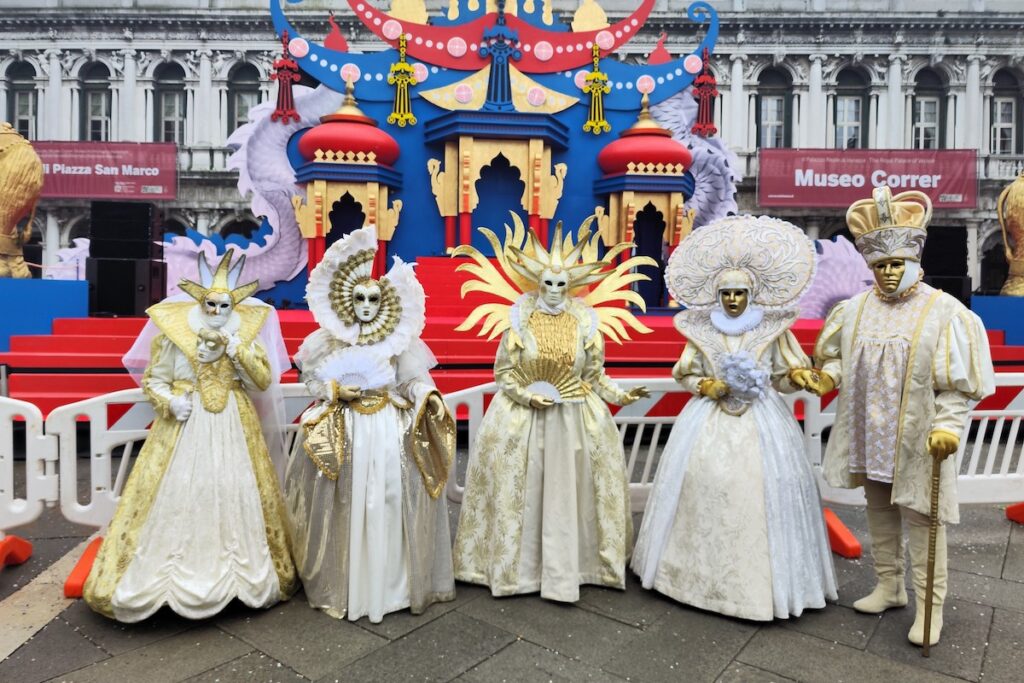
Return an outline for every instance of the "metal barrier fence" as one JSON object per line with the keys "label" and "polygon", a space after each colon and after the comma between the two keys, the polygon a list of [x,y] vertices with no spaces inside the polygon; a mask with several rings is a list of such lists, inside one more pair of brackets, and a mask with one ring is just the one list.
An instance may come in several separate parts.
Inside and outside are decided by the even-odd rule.
{"label": "metal barrier fence", "polygon": [[[63,515],[71,521],[100,528],[109,522],[137,451],[154,416],[141,390],[125,390],[64,406],[53,411],[45,422],[35,405],[0,397],[0,539],[4,531],[32,522],[49,506],[59,503]],[[960,499],[965,503],[1009,503],[1024,500],[1024,434],[1020,424],[1024,414],[1024,373],[997,374],[997,394],[970,413],[971,425],[958,453]],[[624,445],[630,479],[631,503],[634,511],[642,511],[649,493],[662,447],[675,419],[674,410],[666,414],[663,402],[680,401],[680,387],[669,378],[641,379],[618,380],[624,388],[645,384],[653,395],[618,411],[615,418]],[[786,397],[787,403],[802,416],[806,454],[818,475],[823,500],[828,503],[863,504],[861,490],[834,489],[821,480],[820,469],[825,434],[834,422],[834,413],[817,398],[802,392]],[[493,382],[447,395],[445,400],[467,429],[460,453],[470,452],[489,397],[497,391]],[[290,452],[298,428],[296,419],[313,400],[302,384],[282,385],[289,424],[285,431]],[[25,477],[16,490],[15,441],[15,421],[24,425]],[[461,465],[449,480],[447,493],[454,502],[462,499]],[[81,501],[78,488],[78,467],[89,467],[88,494]],[[87,444],[79,443],[80,435],[87,433]]]}

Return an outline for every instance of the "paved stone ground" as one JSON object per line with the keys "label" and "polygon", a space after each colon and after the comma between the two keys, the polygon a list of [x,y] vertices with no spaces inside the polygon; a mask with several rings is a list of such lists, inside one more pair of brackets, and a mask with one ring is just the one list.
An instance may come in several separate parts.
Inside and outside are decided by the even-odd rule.
{"label": "paved stone ground", "polygon": [[[794,620],[760,625],[687,608],[641,588],[632,575],[626,592],[587,587],[577,605],[553,604],[534,596],[494,599],[482,588],[459,583],[455,602],[435,606],[417,618],[406,612],[387,615],[382,623],[336,621],[308,607],[302,594],[262,613],[234,605],[217,618],[194,624],[165,611],[139,625],[119,625],[94,614],[77,600],[0,664],[0,682],[25,683],[48,681],[202,682],[207,683],[290,681],[717,681],[721,682],[804,681],[966,681],[1001,683],[1024,681],[1024,529],[1008,521],[999,507],[964,508],[963,523],[950,531],[950,589],[942,641],[927,660],[905,638],[913,616],[911,609],[894,610],[880,617],[857,614],[849,605],[873,586],[870,561],[835,559],[841,589],[839,603]],[[37,522],[16,531],[35,543],[35,556],[24,565],[0,570],[0,601],[8,597],[83,539],[90,529],[70,524],[52,511]],[[862,510],[839,508],[835,510],[863,542],[868,540]],[[459,509],[452,505],[453,528]]]}

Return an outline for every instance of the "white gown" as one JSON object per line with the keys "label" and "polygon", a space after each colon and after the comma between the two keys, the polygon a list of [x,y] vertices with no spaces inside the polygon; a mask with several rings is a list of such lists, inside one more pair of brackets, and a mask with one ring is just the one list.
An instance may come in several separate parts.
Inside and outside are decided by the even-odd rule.
{"label": "white gown", "polygon": [[[755,621],[799,616],[805,608],[824,608],[826,599],[836,599],[836,583],[815,478],[806,458],[799,426],[776,390],[769,387],[762,398],[754,401],[742,415],[728,414],[716,401],[695,395],[676,420],[660,461],[631,563],[645,588],[654,589],[678,601],[708,610]],[[792,390],[785,378],[790,368],[810,365],[790,331],[786,330],[764,349],[761,358],[777,388]],[[691,338],[674,372],[686,389],[696,394],[699,378],[721,376]],[[724,352],[734,351],[753,339],[727,340],[719,333],[717,343]]]}

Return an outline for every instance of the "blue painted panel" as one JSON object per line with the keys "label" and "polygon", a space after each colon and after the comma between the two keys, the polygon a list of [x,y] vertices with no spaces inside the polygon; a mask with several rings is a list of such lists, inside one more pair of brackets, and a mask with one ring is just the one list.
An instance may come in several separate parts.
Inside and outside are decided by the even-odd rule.
{"label": "blue painted panel", "polygon": [[974,295],[971,299],[971,308],[982,320],[987,330],[1004,330],[1006,345],[1024,345],[1024,298],[1008,296],[986,296]]}
{"label": "blue painted panel", "polygon": [[0,352],[8,352],[10,336],[24,334],[49,334],[52,330],[52,322],[55,318],[84,317],[88,315],[88,283],[84,281],[0,278]]}

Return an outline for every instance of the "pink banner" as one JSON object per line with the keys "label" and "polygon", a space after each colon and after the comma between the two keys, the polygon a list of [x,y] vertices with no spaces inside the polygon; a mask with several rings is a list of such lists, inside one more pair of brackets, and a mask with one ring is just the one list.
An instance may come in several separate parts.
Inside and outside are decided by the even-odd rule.
{"label": "pink banner", "polygon": [[42,196],[46,198],[80,198],[94,200],[142,200],[149,201],[175,199],[177,192],[177,149],[174,143],[115,143],[93,142],[59,142],[46,141],[31,143],[44,164],[44,184]]}
{"label": "pink banner", "polygon": [[975,208],[977,203],[976,150],[840,150],[818,149],[761,149],[759,153],[758,202],[761,207],[805,207],[846,208],[856,201],[870,196],[872,188],[888,184],[894,194],[910,190],[921,191],[930,197],[936,209]]}

